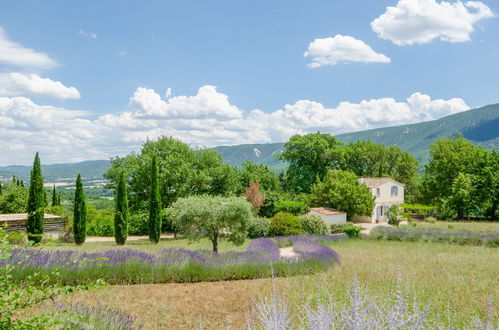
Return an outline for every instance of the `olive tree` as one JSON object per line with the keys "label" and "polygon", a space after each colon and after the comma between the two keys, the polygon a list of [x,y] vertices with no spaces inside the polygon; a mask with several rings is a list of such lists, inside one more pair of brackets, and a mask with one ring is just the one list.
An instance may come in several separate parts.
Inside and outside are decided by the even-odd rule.
{"label": "olive tree", "polygon": [[251,206],[244,198],[238,197],[228,197],[203,195],[201,196],[192,196],[178,199],[168,210],[173,224],[184,237],[196,241],[206,236],[212,243],[214,253],[218,253],[218,242],[221,237],[236,245],[241,245],[246,238],[249,224],[252,217]]}

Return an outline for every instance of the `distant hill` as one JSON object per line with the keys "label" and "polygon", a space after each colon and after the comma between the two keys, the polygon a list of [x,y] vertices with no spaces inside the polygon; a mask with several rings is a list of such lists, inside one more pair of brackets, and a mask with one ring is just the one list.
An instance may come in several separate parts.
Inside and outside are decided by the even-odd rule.
{"label": "distant hill", "polygon": [[[44,176],[45,182],[57,182],[70,181],[75,179],[79,172],[84,180],[97,180],[101,179],[104,172],[109,168],[110,164],[109,160],[97,160],[95,161],[86,161],[78,163],[70,163],[46,165],[42,165],[42,171]],[[19,178],[24,180],[27,182],[29,179],[29,174],[31,170],[31,166],[13,165],[11,166],[0,167],[0,177],[6,178],[10,178],[14,175]]]}
{"label": "distant hill", "polygon": [[[438,120],[414,124],[383,128],[339,135],[336,137],[343,142],[348,142],[360,140],[368,140],[389,146],[394,145],[398,146],[412,154],[423,164],[428,161],[430,144],[439,137],[444,137],[454,136],[459,132],[474,143],[485,147],[490,150],[494,149],[499,150],[499,104],[494,104],[448,116]],[[280,170],[286,166],[283,162],[273,159],[273,155],[282,151],[283,143],[273,143],[271,144],[249,144],[216,148],[224,157],[225,161],[231,165],[238,166],[247,159],[259,164],[265,164],[276,170]]]}
{"label": "distant hill", "polygon": [[[447,136],[454,136],[459,132],[474,143],[490,149],[499,149],[499,104],[494,104],[448,116],[438,120],[414,124],[383,128],[339,135],[337,137],[340,141],[347,142],[361,140],[370,140],[376,143],[388,145],[396,145],[411,153],[423,164],[428,161],[430,144],[439,137]],[[265,164],[277,172],[285,168],[286,164],[278,160],[274,156],[282,151],[283,143],[272,143],[268,144],[250,144],[215,147],[223,156],[226,163],[235,166],[239,166],[245,161],[249,160],[259,164]],[[46,182],[55,182],[73,180],[79,172],[85,180],[97,180],[102,179],[102,175],[109,167],[111,163],[107,160],[99,160],[68,164],[41,165]],[[9,178],[15,175],[27,181],[31,166],[12,166],[0,167],[0,177]]]}

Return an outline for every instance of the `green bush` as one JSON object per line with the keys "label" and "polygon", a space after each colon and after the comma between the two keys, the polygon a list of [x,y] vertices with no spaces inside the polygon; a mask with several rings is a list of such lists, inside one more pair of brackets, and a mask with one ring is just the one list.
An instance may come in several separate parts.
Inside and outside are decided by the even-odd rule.
{"label": "green bush", "polygon": [[286,200],[281,200],[275,204],[275,212],[284,212],[289,213],[293,215],[300,215],[308,212],[309,208],[308,207],[305,203],[301,202]]}
{"label": "green bush", "polygon": [[332,234],[343,233],[343,229],[348,226],[353,226],[349,223],[332,223],[334,224],[330,224],[330,233]]}
{"label": "green bush", "polygon": [[128,234],[131,235],[138,235],[136,236],[148,235],[148,218],[149,216],[147,212],[138,212],[130,214],[129,218],[128,229]]}
{"label": "green bush", "polygon": [[13,231],[9,232],[6,232],[5,237],[8,243],[12,245],[23,245],[27,243],[27,236],[25,232],[21,231]]}
{"label": "green bush", "polygon": [[388,224],[396,226],[398,226],[402,219],[402,209],[397,205],[393,205],[389,208],[388,213]]}
{"label": "green bush", "polygon": [[327,235],[331,232],[330,231],[328,224],[319,216],[313,215],[306,214],[308,215],[303,215],[299,217],[304,232],[307,233],[315,235]]}
{"label": "green bush", "polygon": [[433,217],[427,217],[423,220],[426,221],[424,222],[433,223],[431,224],[436,223],[437,219]]}
{"label": "green bush", "polygon": [[353,225],[349,225],[343,228],[343,232],[350,238],[358,238],[360,234],[361,228]]}
{"label": "green bush", "polygon": [[87,236],[104,236],[109,237],[114,236],[114,214],[113,210],[109,209],[100,210],[96,210],[94,206],[90,205],[87,205]]}
{"label": "green bush", "polygon": [[248,238],[253,239],[267,236],[268,231],[270,226],[270,220],[264,217],[253,217],[250,221],[248,229]]}
{"label": "green bush", "polygon": [[289,213],[284,212],[280,212],[275,215],[271,220],[269,229],[268,236],[272,237],[279,236],[287,236],[298,235],[303,233],[303,229],[299,219],[295,216]]}

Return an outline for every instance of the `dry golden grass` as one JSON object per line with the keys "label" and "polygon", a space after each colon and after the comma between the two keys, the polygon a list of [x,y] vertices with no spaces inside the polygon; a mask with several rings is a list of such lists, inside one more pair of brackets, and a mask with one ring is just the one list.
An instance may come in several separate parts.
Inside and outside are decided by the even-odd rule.
{"label": "dry golden grass", "polygon": [[[288,297],[293,302],[315,295],[319,284],[322,290],[330,290],[338,301],[344,301],[346,290],[350,285],[354,276],[376,296],[389,296],[395,288],[397,269],[400,268],[404,279],[408,280],[422,302],[431,302],[432,315],[449,316],[463,322],[478,315],[484,316],[488,298],[492,296],[497,305],[499,298],[499,253],[493,248],[424,243],[354,240],[334,243],[333,247],[341,256],[342,264],[324,273],[313,275],[288,278],[224,282],[185,284],[162,284],[127,286],[113,286],[99,290],[85,291],[59,297],[59,301],[67,303],[79,302],[108,306],[126,311],[145,323],[145,329],[183,329],[198,328],[201,321],[206,329],[226,328],[228,317],[235,328],[243,328],[247,311],[250,307],[254,298],[269,293],[273,286]],[[45,303],[45,308],[50,307],[50,303]]]}

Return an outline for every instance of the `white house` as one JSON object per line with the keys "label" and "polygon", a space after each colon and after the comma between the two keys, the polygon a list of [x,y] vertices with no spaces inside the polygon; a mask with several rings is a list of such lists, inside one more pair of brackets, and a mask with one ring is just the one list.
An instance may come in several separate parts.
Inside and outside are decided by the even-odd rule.
{"label": "white house", "polygon": [[310,208],[310,210],[309,214],[317,216],[320,216],[325,222],[330,224],[335,223],[345,223],[346,221],[346,214],[345,212],[330,208],[320,207],[316,207],[318,208]]}
{"label": "white house", "polygon": [[371,216],[353,216],[353,222],[374,223],[388,221],[387,212],[392,205],[398,205],[404,203],[404,189],[405,185],[390,178],[359,178],[359,181],[367,186],[375,198],[375,205]]}

